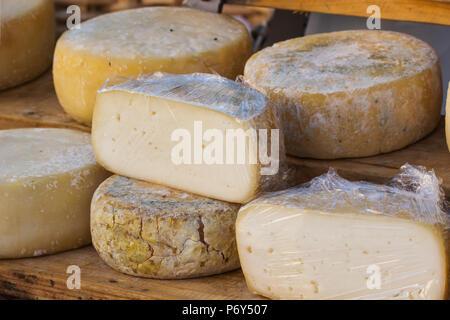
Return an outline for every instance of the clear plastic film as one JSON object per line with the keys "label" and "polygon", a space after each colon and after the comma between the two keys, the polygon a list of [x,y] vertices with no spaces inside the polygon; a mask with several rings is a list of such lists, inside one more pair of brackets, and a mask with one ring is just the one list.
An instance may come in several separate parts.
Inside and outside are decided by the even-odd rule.
{"label": "clear plastic film", "polygon": [[327,173],[301,186],[282,191],[265,194],[241,208],[236,226],[238,247],[243,271],[250,289],[256,293],[272,298],[285,299],[442,299],[448,295],[448,233],[450,222],[445,206],[444,194],[440,186],[441,181],[434,173],[423,168],[405,164],[398,175],[394,177],[389,185],[381,185],[365,182],[351,182],[342,178],[332,169]]}
{"label": "clear plastic film", "polygon": [[[123,134],[129,129],[120,127],[129,120],[129,128],[139,131],[136,124],[147,117],[149,121],[143,124],[142,132],[146,132],[145,127],[168,131],[165,135],[160,132],[161,146],[175,146],[172,137],[176,129],[186,128],[195,145],[196,125],[201,126],[203,155],[198,156],[199,161],[185,162],[174,167],[170,164],[172,152],[165,154],[167,170],[185,168],[178,173],[188,179],[184,184],[183,178],[157,177],[162,171],[151,166],[155,156],[144,150],[135,157],[149,161],[146,166],[141,159],[143,169],[136,173],[129,172],[129,166],[111,163],[104,163],[112,172],[135,178],[163,184],[175,188],[213,198],[230,202],[245,203],[256,197],[260,192],[279,190],[287,187],[293,176],[287,169],[283,137],[279,129],[278,118],[269,104],[268,100],[263,94],[241,82],[230,80],[217,75],[196,73],[192,74],[172,74],[158,73],[131,78],[117,77],[108,80],[98,91],[98,100],[94,115],[93,139],[110,139],[117,141],[116,137],[105,138],[105,131],[111,132],[113,126]],[[110,102],[103,103],[103,96],[117,93],[131,97],[136,96],[145,97],[141,103],[129,103],[134,107],[120,112],[127,112],[130,116],[123,117],[120,125],[101,120],[115,116],[108,113],[116,114],[120,111],[112,111]],[[210,146],[219,141],[223,144],[211,153],[213,160],[206,159]],[[130,162],[140,150],[134,149],[130,152],[122,150],[131,156],[122,163]],[[107,152],[99,157],[109,162],[118,160]],[[216,177],[218,178],[216,185],[217,192],[209,185]],[[155,113],[160,117],[159,121],[152,123]],[[222,159],[217,156],[220,148]],[[189,181],[189,179],[197,180],[198,184]],[[118,150],[117,144],[110,149]],[[227,195],[227,191],[238,194]],[[217,137],[217,130],[223,136]],[[147,111],[152,108],[152,114]],[[153,139],[152,146],[156,146]]]}

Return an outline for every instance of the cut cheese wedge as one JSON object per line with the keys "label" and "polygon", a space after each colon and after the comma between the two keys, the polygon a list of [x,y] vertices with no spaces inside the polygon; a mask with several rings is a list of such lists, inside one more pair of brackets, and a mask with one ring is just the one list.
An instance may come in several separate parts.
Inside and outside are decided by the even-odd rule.
{"label": "cut cheese wedge", "polygon": [[[92,134],[94,151],[98,162],[110,171],[125,176],[156,183],[220,200],[238,203],[244,203],[252,198],[260,191],[269,190],[277,185],[280,174],[279,163],[282,159],[283,149],[282,139],[279,135],[275,118],[267,104],[264,95],[239,83],[218,76],[205,74],[179,75],[159,74],[135,80],[120,80],[117,84],[113,81],[98,93],[93,119]],[[267,143],[264,148],[258,143]],[[261,154],[269,155],[266,160]],[[261,134],[262,130],[267,134]]]}
{"label": "cut cheese wedge", "polygon": [[428,193],[429,199],[413,193],[393,188],[361,183],[350,183],[332,173],[325,176],[317,178],[309,185],[267,195],[248,204],[239,211],[236,227],[238,248],[242,269],[251,292],[275,299],[442,299],[446,296],[447,262],[442,228],[436,224],[448,220],[444,213],[433,212],[436,208],[428,202],[435,195]]}
{"label": "cut cheese wedge", "polygon": [[89,228],[89,209],[92,196],[98,185],[108,176],[107,172],[96,163],[90,142],[90,134],[64,129],[15,129],[0,131],[0,258],[21,258],[55,253],[89,244],[91,240]]}
{"label": "cut cheese wedge", "polygon": [[153,7],[122,11],[104,15],[82,23],[80,28],[71,30],[63,34],[58,41],[55,52],[53,67],[54,82],[58,98],[65,111],[75,119],[87,124],[91,123],[96,93],[105,80],[113,76],[136,76],[142,74],[151,74],[158,71],[173,73],[191,73],[196,72],[215,73],[233,79],[242,73],[246,61],[252,53],[251,39],[246,28],[241,22],[227,16],[186,8]]}
{"label": "cut cheese wedge", "polygon": [[128,274],[144,277],[164,279],[181,279],[216,274],[239,268],[239,262],[235,239],[235,222],[239,205],[206,198],[158,185],[119,176],[112,176],[99,186],[93,198],[91,209],[91,227],[93,244],[104,261],[115,269]]}
{"label": "cut cheese wedge", "polygon": [[49,68],[52,60],[55,36],[54,4],[52,0],[2,0],[0,3],[0,89],[6,89],[23,83],[36,77]]}
{"label": "cut cheese wedge", "polygon": [[387,31],[356,30],[312,35],[280,42],[253,55],[246,63],[244,77],[251,86],[267,94],[275,107],[279,109],[282,127],[286,138],[286,148],[288,153],[294,156],[327,159],[369,156],[400,149],[420,139],[432,131],[439,122],[442,99],[441,71],[437,53],[426,43],[409,35]]}

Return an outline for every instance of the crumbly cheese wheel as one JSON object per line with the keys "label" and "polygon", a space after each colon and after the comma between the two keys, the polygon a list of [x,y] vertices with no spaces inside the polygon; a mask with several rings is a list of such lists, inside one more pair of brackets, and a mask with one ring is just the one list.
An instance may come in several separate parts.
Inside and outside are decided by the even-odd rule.
{"label": "crumbly cheese wheel", "polygon": [[240,22],[230,17],[186,8],[154,7],[123,11],[101,16],[83,23],[80,28],[66,32],[58,41],[55,52],[53,70],[56,93],[63,108],[75,119],[86,124],[90,124],[97,91],[106,79],[114,75],[127,76],[153,73],[159,71],[171,73],[191,73],[195,72],[216,73],[232,79],[241,74],[245,63],[252,52],[251,41],[246,27]]}
{"label": "crumbly cheese wheel", "polygon": [[428,44],[411,36],[395,32],[363,30],[327,33],[307,36],[278,43],[253,55],[246,64],[244,76],[250,85],[267,93],[280,113],[288,153],[296,156],[326,159],[369,156],[396,150],[416,141],[432,131],[439,122],[442,99],[441,71],[437,54]]}
{"label": "crumbly cheese wheel", "polygon": [[449,149],[450,152],[450,81],[447,93],[446,111],[445,120],[445,128],[446,136],[447,146]]}
{"label": "crumbly cheese wheel", "polygon": [[239,268],[239,261],[236,247],[234,226],[239,205],[205,198],[162,186],[120,176],[112,176],[100,185],[93,197],[91,208],[91,229],[93,244],[104,261],[113,268],[127,274],[144,277],[164,279],[179,279],[216,274]]}
{"label": "crumbly cheese wheel", "polygon": [[2,0],[0,4],[0,89],[4,89],[12,87],[30,80],[36,77],[46,70],[51,64],[55,39],[55,32],[54,5],[52,0]]}
{"label": "crumbly cheese wheel", "polygon": [[90,243],[89,218],[89,208],[92,195],[99,184],[107,177],[108,173],[96,163],[90,142],[90,134],[64,129],[15,129],[0,131],[0,258],[18,258],[44,255],[79,247]]}

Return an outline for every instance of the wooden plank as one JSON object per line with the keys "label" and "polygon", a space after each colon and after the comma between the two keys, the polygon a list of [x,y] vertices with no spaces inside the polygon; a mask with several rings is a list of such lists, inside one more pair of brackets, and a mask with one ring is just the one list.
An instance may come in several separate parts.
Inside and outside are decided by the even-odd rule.
{"label": "wooden plank", "polygon": [[[0,295],[10,296],[31,299],[185,299],[204,300],[225,299],[229,300],[244,299],[262,299],[262,297],[253,294],[248,291],[242,272],[238,270],[215,276],[184,280],[159,280],[139,278],[123,274],[112,269],[101,260],[93,247],[89,246],[59,254],[48,256],[24,259],[8,260],[0,260]],[[67,267],[71,265],[75,265],[81,268],[81,288],[71,290],[67,289],[67,280],[70,275],[66,273]]]}
{"label": "wooden plank", "polygon": [[0,129],[16,128],[23,127],[58,127],[75,129],[89,132],[90,128],[74,121],[63,110],[58,101],[54,90],[51,72],[50,71],[37,79],[19,87],[0,92]]}
{"label": "wooden plank", "polygon": [[450,3],[446,1],[414,0],[378,0],[376,1],[370,0],[304,0],[227,0],[227,3],[234,4],[268,7],[308,12],[313,12],[354,16],[367,17],[369,16],[366,11],[370,5],[376,5],[380,7],[381,15],[381,19],[386,19],[428,23],[450,25]]}

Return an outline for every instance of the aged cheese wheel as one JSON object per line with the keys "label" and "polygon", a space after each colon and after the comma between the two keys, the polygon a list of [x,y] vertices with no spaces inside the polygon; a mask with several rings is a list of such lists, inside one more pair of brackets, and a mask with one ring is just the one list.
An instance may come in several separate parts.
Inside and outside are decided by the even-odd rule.
{"label": "aged cheese wheel", "polygon": [[0,89],[6,89],[20,84],[30,80],[36,77],[46,70],[50,65],[52,60],[55,37],[55,32],[54,5],[52,0],[2,0],[0,4]]}
{"label": "aged cheese wheel", "polygon": [[277,107],[280,114],[285,135],[287,152],[294,156],[326,159],[370,156],[399,149],[418,140],[433,130],[439,121],[442,98],[441,72],[437,54],[428,44],[411,36],[395,32],[366,30],[362,31],[344,31],[307,36],[278,43],[253,55],[246,64],[244,76],[250,85],[265,92]]}
{"label": "aged cheese wheel", "polygon": [[108,176],[107,172],[96,163],[90,142],[90,134],[64,129],[15,129],[0,131],[0,258],[19,258],[49,254],[86,245],[91,241],[89,227],[89,208],[93,193],[100,183]]}
{"label": "aged cheese wheel", "polygon": [[191,73],[195,72],[216,73],[232,79],[241,74],[245,63],[252,51],[251,41],[246,27],[240,22],[230,17],[186,8],[153,7],[130,10],[104,15],[83,23],[80,28],[66,32],[58,41],[55,52],[53,70],[55,87],[59,101],[65,110],[75,119],[87,124],[91,123],[92,114],[95,101],[96,92],[106,79],[114,75],[127,76],[153,73],[159,71],[171,73]]}
{"label": "aged cheese wheel", "polygon": [[239,205],[206,198],[158,185],[115,175],[103,182],[94,194],[91,207],[91,229],[93,244],[104,261],[113,268],[122,272],[137,276],[164,279],[179,279],[216,274],[239,268],[239,261],[236,247],[234,226]]}

